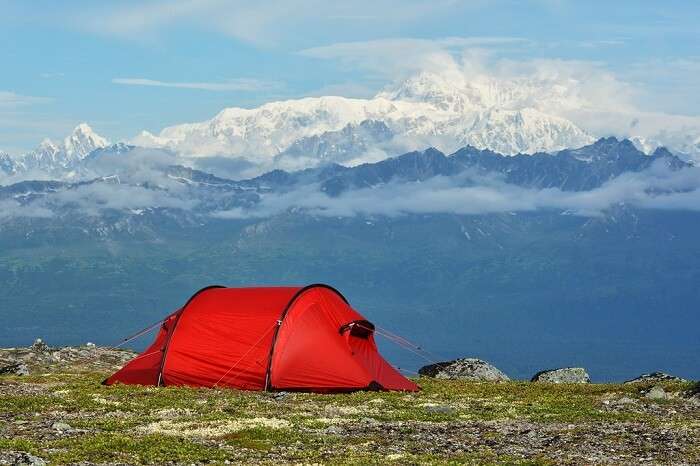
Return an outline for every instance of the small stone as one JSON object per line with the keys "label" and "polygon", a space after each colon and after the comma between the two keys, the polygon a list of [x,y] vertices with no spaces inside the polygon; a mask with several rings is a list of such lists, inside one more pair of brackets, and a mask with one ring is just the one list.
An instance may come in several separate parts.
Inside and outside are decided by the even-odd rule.
{"label": "small stone", "polygon": [[94,348],[96,347],[95,343],[89,342],[87,342],[85,346],[89,348]]}
{"label": "small stone", "polygon": [[52,429],[57,431],[62,432],[70,431],[72,428],[69,424],[62,422],[55,422],[51,425]]}
{"label": "small stone", "polygon": [[530,381],[534,382],[565,383],[590,383],[590,377],[585,369],[580,367],[568,367],[542,371],[534,375]]}
{"label": "small stone", "polygon": [[644,396],[647,398],[653,400],[664,400],[668,399],[668,395],[662,387],[658,386],[653,386]]}
{"label": "small stone", "polygon": [[662,372],[653,372],[644,374],[623,383],[628,384],[633,383],[654,382],[686,382],[686,380],[679,377],[675,376]]}
{"label": "small stone", "polygon": [[423,376],[432,377],[440,379],[458,379],[480,381],[506,381],[510,380],[508,376],[498,369],[490,364],[482,360],[474,358],[463,358],[457,360],[442,362],[424,366],[419,370],[419,374]]}
{"label": "small stone", "polygon": [[275,392],[272,394],[272,398],[276,401],[282,401],[289,396],[290,393],[289,392],[281,391],[279,392]]}
{"label": "small stone", "polygon": [[344,431],[341,427],[334,425],[332,425],[323,430],[324,434],[333,435],[341,435],[345,432]]}

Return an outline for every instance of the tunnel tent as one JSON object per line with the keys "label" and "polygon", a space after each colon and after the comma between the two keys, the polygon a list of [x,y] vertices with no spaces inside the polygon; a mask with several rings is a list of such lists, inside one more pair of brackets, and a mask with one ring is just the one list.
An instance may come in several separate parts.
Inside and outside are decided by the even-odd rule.
{"label": "tunnel tent", "polygon": [[198,292],[182,307],[164,319],[153,343],[144,351],[103,382],[108,385],[117,383],[162,386],[226,387],[246,390],[332,392],[363,390],[391,390],[414,391],[419,389],[416,384],[402,375],[379,354],[374,338],[374,326],[355,310],[338,291],[327,285],[316,284],[305,287],[267,287],[245,288],[207,287]]}

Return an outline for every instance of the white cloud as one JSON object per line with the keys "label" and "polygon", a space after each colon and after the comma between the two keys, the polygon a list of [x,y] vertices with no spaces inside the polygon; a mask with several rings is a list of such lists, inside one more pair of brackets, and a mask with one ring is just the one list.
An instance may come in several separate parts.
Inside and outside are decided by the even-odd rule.
{"label": "white cloud", "polygon": [[435,177],[419,183],[391,183],[371,188],[365,188],[346,192],[337,197],[330,197],[315,185],[305,186],[291,192],[265,195],[260,204],[248,209],[237,208],[213,213],[214,217],[231,219],[268,217],[293,209],[298,209],[314,215],[349,217],[361,215],[380,215],[392,217],[409,214],[447,213],[466,215],[547,210],[566,211],[572,214],[586,216],[600,216],[606,209],[622,204],[651,209],[700,211],[700,169],[695,168],[676,171],[671,171],[659,164],[643,172],[625,174],[592,191],[576,192],[554,189],[530,189],[504,183],[499,178],[470,175],[463,177]]}
{"label": "white cloud", "polygon": [[49,208],[62,208],[69,207],[76,208],[79,212],[89,215],[99,215],[104,209],[131,210],[151,208],[168,208],[189,210],[199,203],[192,199],[188,199],[163,189],[150,189],[139,186],[98,182],[77,187],[72,189],[60,191],[40,202],[38,206],[45,206]]}
{"label": "white cloud", "polygon": [[455,0],[359,0],[355,2],[339,2],[319,0],[274,0],[263,2],[253,2],[241,0],[189,0],[155,1],[151,0],[128,4],[122,3],[115,7],[100,6],[81,12],[76,12],[76,26],[98,33],[138,40],[157,37],[168,29],[180,26],[190,26],[223,34],[236,39],[261,45],[268,45],[279,42],[293,31],[295,35],[306,27],[318,28],[321,21],[327,26],[334,24],[363,24],[369,21],[375,21],[375,27],[387,28],[390,23],[405,25],[405,21],[417,21],[443,12],[455,6]]}
{"label": "white cloud", "polygon": [[626,40],[618,39],[602,39],[600,40],[586,40],[578,42],[577,45],[584,48],[590,48],[611,47],[622,46],[626,44]]}
{"label": "white cloud", "polygon": [[240,78],[228,80],[221,82],[168,82],[143,78],[115,78],[111,80],[115,84],[137,86],[164,87],[169,88],[192,89],[212,91],[234,91],[251,92],[282,88],[282,83],[246,78]]}
{"label": "white cloud", "polygon": [[34,204],[23,205],[13,200],[0,200],[0,220],[3,220],[15,218],[49,218],[53,216],[53,212],[49,208]]}
{"label": "white cloud", "polygon": [[458,56],[468,50],[474,56],[471,62],[476,62],[477,56],[483,57],[486,53],[483,49],[493,47],[524,47],[532,45],[531,41],[515,37],[448,37],[436,39],[400,38],[338,43],[304,49],[298,52],[302,56],[337,61],[346,68],[353,69],[359,67],[391,80],[401,80],[414,73],[427,70],[445,73],[452,69],[459,68]]}
{"label": "white cloud", "polygon": [[0,108],[14,108],[31,105],[47,103],[52,101],[52,99],[45,97],[28,96],[9,91],[4,91],[0,90]]}

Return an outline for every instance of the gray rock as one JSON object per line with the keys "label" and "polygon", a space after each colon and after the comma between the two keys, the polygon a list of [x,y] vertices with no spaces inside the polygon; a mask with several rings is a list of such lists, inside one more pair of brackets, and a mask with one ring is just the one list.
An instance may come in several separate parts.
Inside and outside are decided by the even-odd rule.
{"label": "gray rock", "polygon": [[565,383],[590,383],[590,376],[584,368],[578,367],[568,367],[566,368],[561,368],[541,371],[534,375],[530,381],[534,382]]}
{"label": "gray rock", "polygon": [[662,387],[658,386],[653,386],[649,391],[645,393],[645,397],[651,400],[664,400],[668,399],[668,395]]}
{"label": "gray rock", "polygon": [[0,367],[0,375],[15,375],[24,376],[29,375],[29,368],[25,363],[21,362],[13,362]]}
{"label": "gray rock", "polygon": [[66,432],[72,430],[72,428],[69,424],[62,422],[55,422],[51,425],[52,429],[60,432]]}
{"label": "gray rock", "polygon": [[686,380],[678,377],[661,372],[653,372],[651,373],[643,374],[638,377],[624,382],[626,384],[634,383],[653,382],[686,382]]}
{"label": "gray rock", "polygon": [[[33,466],[44,466],[47,464],[45,460],[25,452],[12,453],[11,464],[17,466],[24,465]],[[5,463],[0,463],[1,464]]]}
{"label": "gray rock", "polygon": [[279,392],[275,392],[272,394],[272,398],[276,401],[282,401],[287,398],[290,394],[290,393],[285,391],[281,391]]}
{"label": "gray rock", "polygon": [[510,380],[508,376],[498,369],[490,364],[482,360],[474,358],[463,358],[457,360],[442,362],[425,366],[419,370],[419,375],[443,379],[458,379],[488,381],[506,381]]}
{"label": "gray rock", "polygon": [[342,435],[344,432],[343,428],[339,426],[333,425],[330,426],[323,430],[323,433],[329,435]]}
{"label": "gray rock", "polygon": [[41,338],[37,338],[34,342],[31,347],[32,350],[38,352],[42,352],[48,350],[48,346]]}

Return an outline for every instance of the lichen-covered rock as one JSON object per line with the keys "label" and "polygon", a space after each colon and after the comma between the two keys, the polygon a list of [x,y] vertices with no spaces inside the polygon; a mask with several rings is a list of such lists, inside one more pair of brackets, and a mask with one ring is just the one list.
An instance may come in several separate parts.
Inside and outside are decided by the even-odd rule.
{"label": "lichen-covered rock", "polygon": [[654,386],[648,391],[644,395],[647,399],[656,400],[665,400],[669,398],[669,396],[664,389],[660,386]]}
{"label": "lichen-covered rock", "polygon": [[679,377],[675,376],[662,372],[653,372],[651,373],[643,374],[633,379],[629,380],[623,383],[629,384],[631,383],[658,382],[686,382],[686,380]]}
{"label": "lichen-covered rock", "polygon": [[0,374],[5,375],[18,375],[22,376],[29,375],[29,369],[25,363],[21,362],[13,362],[9,363],[0,363]]}
{"label": "lichen-covered rock", "polygon": [[590,376],[584,368],[578,367],[568,367],[566,368],[561,368],[541,371],[534,375],[530,381],[534,382],[565,383],[590,383]]}
{"label": "lichen-covered rock", "polygon": [[20,466],[45,466],[47,463],[43,459],[30,454],[26,452],[16,452],[9,451],[5,452],[0,452],[0,465],[4,465],[6,464]]}
{"label": "lichen-covered rock", "polygon": [[690,395],[687,399],[687,404],[691,406],[700,407],[700,393]]}
{"label": "lichen-covered rock", "polygon": [[443,379],[458,379],[488,381],[506,381],[510,380],[508,376],[492,365],[482,360],[474,358],[464,358],[455,360],[437,363],[422,367],[419,371],[419,375]]}
{"label": "lichen-covered rock", "polygon": [[31,347],[32,350],[38,352],[46,351],[50,348],[48,346],[41,338],[37,338],[34,342]]}
{"label": "lichen-covered rock", "polygon": [[36,339],[30,347],[0,348],[0,375],[27,375],[31,373],[60,371],[68,368],[75,369],[115,371],[129,360],[137,356],[136,352],[120,349],[94,346],[68,347],[51,347],[40,339]]}

